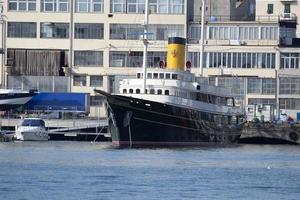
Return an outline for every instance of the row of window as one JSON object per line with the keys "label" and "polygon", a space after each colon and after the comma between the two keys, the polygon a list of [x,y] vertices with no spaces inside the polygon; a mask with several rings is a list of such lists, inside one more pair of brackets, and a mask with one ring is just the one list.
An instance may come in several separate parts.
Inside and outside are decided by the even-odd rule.
{"label": "row of window", "polygon": [[[110,39],[114,39],[139,40],[143,34],[143,28],[141,25],[133,24],[110,24]],[[149,25],[149,32],[151,33],[148,37],[149,39],[158,40],[166,40],[170,37],[184,37],[184,25]],[[75,23],[74,36],[77,39],[104,39],[104,23]],[[37,24],[34,22],[8,22],[8,37],[29,38],[33,38],[37,37]],[[69,38],[69,23],[54,23],[46,22],[44,23],[40,23],[40,38]]]}
{"label": "row of window", "polygon": [[[137,24],[110,24],[110,39],[118,39],[135,40],[139,40],[143,35],[144,30],[142,26]],[[158,25],[152,24],[148,26],[148,39],[155,40],[167,40],[168,37],[184,37],[184,25]]]}
{"label": "row of window", "polygon": [[[142,67],[143,59],[143,52],[138,51],[124,52],[126,51],[119,52],[121,51],[110,51],[109,58],[109,66],[112,67]],[[147,61],[148,67],[160,67],[160,61],[166,60],[167,53],[165,52],[148,52],[147,57]]]}
{"label": "row of window", "polygon": [[[104,7],[104,0],[76,0],[75,3],[75,12],[98,12],[103,13]],[[69,0],[41,0],[40,8],[41,12],[68,12],[69,10]],[[8,0],[8,10],[11,11],[36,11],[36,0]]]}
{"label": "row of window", "polygon": [[[184,12],[184,0],[149,0],[149,9],[151,13],[168,14],[183,14]],[[143,13],[145,9],[145,0],[111,0],[110,3],[110,12],[115,13]]]}
{"label": "row of window", "polygon": [[[164,14],[184,14],[184,0],[149,0],[149,7],[151,14],[155,13]],[[144,13],[145,7],[145,0],[110,0],[110,12],[115,13]],[[95,12],[104,13],[104,0],[75,0],[75,12]],[[69,9],[70,0],[41,0],[40,8],[41,12],[68,12],[70,8]],[[8,11],[36,11],[37,0],[8,0]]]}
{"label": "row of window", "polygon": [[[280,109],[287,109],[296,110],[300,110],[300,99],[292,98],[279,98],[279,103]],[[261,104],[268,105],[276,105],[276,100],[274,99],[265,99],[253,98],[249,98],[248,101],[248,105],[257,105]]]}
{"label": "row of window", "polygon": [[[207,52],[204,56],[204,67],[215,68],[270,68],[275,69],[275,53],[253,53],[231,52]],[[139,51],[109,51],[109,67],[142,67],[143,59],[143,52]],[[103,51],[88,51],[74,50],[74,66],[103,66]],[[291,69],[299,69],[300,63],[300,53],[281,53],[281,63],[280,68]],[[161,63],[167,59],[167,52],[153,52],[149,51],[147,56],[148,66],[153,68],[157,68],[161,67]],[[195,68],[199,66],[199,52],[189,52],[188,55],[190,61]],[[6,57],[9,61],[14,58]],[[26,31],[30,32],[30,28]]]}
{"label": "row of window", "polygon": [[[216,40],[278,40],[279,38],[279,30],[278,26],[224,26],[207,26],[204,31],[205,35],[204,34],[205,39]],[[197,41],[201,39],[201,27],[197,26],[191,26],[189,32],[189,39],[192,41]]]}
{"label": "row of window", "polygon": [[[101,23],[75,23],[75,28],[74,37],[77,39],[103,39],[104,35],[104,25]],[[37,36],[36,28],[37,26],[35,22],[8,22],[8,26],[7,35],[8,37],[27,38],[36,38]],[[52,23],[46,22],[44,23],[40,23],[40,38],[69,38],[69,23]]]}
{"label": "row of window", "polygon": [[[204,53],[204,67],[209,68],[275,68],[275,53],[257,53],[235,52],[208,52]],[[200,57],[199,52],[189,52],[188,55],[188,59],[191,61],[192,67],[196,67],[200,66]]]}
{"label": "row of window", "polygon": [[[89,84],[90,87],[102,87],[103,85],[103,76],[95,75],[90,75],[89,78],[90,81]],[[87,83],[87,75],[74,75],[73,78],[73,86],[88,86]]]}

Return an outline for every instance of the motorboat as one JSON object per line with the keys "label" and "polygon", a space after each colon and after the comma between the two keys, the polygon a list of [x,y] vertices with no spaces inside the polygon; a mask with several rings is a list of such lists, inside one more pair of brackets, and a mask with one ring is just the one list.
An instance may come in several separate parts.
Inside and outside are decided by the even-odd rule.
{"label": "motorboat", "polygon": [[16,128],[15,137],[16,140],[27,141],[45,141],[49,140],[50,137],[49,136],[46,129],[44,120],[43,120],[40,118],[26,118],[22,121],[21,125]]}

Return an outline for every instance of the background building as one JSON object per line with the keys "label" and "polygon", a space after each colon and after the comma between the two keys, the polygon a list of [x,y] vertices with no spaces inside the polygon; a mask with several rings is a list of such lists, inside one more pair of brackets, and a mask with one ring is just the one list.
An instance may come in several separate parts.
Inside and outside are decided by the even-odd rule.
{"label": "background building", "polygon": [[[103,115],[102,97],[94,94],[93,89],[97,88],[112,92],[116,90],[120,79],[125,76],[134,75],[137,68],[142,66],[142,60],[143,50],[141,38],[143,30],[144,10],[144,1],[107,0],[8,0],[2,3],[3,9],[2,22],[2,46],[6,50],[1,63],[1,85],[8,87],[35,88],[47,92],[55,91],[66,92],[90,92],[91,115]],[[199,67],[200,59],[199,52],[201,48],[199,44],[202,0],[150,0],[149,33],[150,42],[148,63],[149,67],[159,67],[159,63],[166,60],[167,37],[171,36],[188,37],[188,58],[193,66],[191,71],[200,76],[199,81],[231,88],[233,93],[239,97],[239,104],[245,106],[249,104],[263,104],[280,105],[281,110],[294,117],[300,109],[300,60],[298,15],[300,11],[300,4],[298,0],[206,0],[204,63],[203,72]]]}

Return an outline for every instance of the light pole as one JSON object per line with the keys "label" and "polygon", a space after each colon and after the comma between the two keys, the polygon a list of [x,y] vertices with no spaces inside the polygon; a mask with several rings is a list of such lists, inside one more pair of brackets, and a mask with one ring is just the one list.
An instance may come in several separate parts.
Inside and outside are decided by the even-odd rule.
{"label": "light pole", "polygon": [[1,87],[4,88],[6,87],[6,83],[5,70],[5,64],[6,46],[6,19],[5,21],[6,16],[3,13],[3,3],[4,2],[0,1],[0,19],[2,31],[1,40],[1,48],[0,52],[1,56]]}
{"label": "light pole", "polygon": [[203,65],[204,61],[203,63],[204,53],[204,31],[205,15],[206,4],[205,0],[202,0],[201,21],[201,31],[200,48],[200,73],[202,78],[203,76]]}
{"label": "light pole", "polygon": [[72,75],[73,59],[73,30],[74,18],[73,20],[74,14],[74,0],[70,0],[70,18],[69,35],[69,57],[68,61],[69,65],[68,67],[69,83],[69,92],[71,92],[72,84]]}

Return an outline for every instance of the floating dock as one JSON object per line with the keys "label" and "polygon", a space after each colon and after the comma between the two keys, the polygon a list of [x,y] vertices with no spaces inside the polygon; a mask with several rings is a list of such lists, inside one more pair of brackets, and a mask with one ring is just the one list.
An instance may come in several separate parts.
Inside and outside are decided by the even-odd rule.
{"label": "floating dock", "polygon": [[280,124],[265,122],[264,123],[260,122],[247,122],[244,126],[241,137],[240,136],[239,143],[256,144],[300,144],[300,124],[298,123],[284,123]]}

